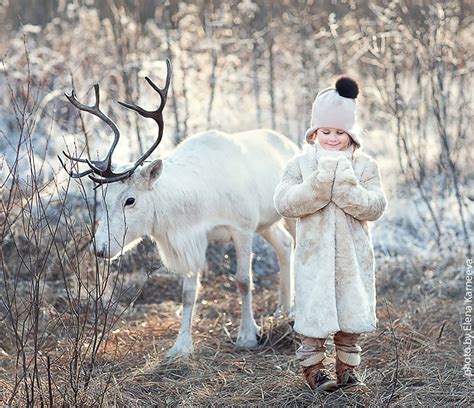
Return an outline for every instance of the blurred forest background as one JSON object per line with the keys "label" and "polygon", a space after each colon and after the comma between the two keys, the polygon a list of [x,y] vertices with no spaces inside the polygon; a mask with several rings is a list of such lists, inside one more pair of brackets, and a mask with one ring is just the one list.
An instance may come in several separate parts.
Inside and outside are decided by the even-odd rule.
{"label": "blurred forest background", "polygon": [[[346,0],[138,1],[124,0],[4,0],[0,2],[0,237],[1,241],[0,322],[0,399],[6,405],[258,405],[359,404],[367,406],[426,404],[472,406],[469,382],[463,371],[465,271],[472,249],[474,185],[472,116],[473,28],[473,3],[466,0],[441,1],[389,0],[366,1]],[[376,255],[379,331],[364,338],[363,369],[371,391],[360,396],[341,392],[324,397],[313,394],[304,385],[293,357],[297,345],[287,321],[271,317],[276,302],[277,266],[275,255],[260,238],[254,239],[255,307],[266,337],[259,352],[235,351],[230,340],[236,336],[239,313],[232,247],[209,249],[209,264],[196,316],[196,357],[171,364],[162,361],[177,332],[181,289],[178,278],[163,273],[154,243],[147,240],[113,263],[97,260],[88,251],[95,215],[93,184],[71,182],[56,159],[61,150],[84,151],[89,158],[103,155],[112,137],[97,119],[78,113],[62,94],[74,88],[82,101],[92,100],[92,84],[100,83],[102,107],[121,128],[123,136],[115,155],[122,161],[132,161],[153,142],[157,131],[151,124],[115,103],[120,99],[152,109],[157,99],[144,80],[145,75],[162,85],[166,58],[171,59],[173,76],[165,117],[165,136],[157,154],[165,154],[190,135],[213,128],[233,132],[263,127],[279,131],[300,145],[311,118],[311,104],[318,90],[332,85],[341,73],[355,77],[361,85],[358,106],[364,149],[379,161],[389,205],[385,216],[371,227]]]}

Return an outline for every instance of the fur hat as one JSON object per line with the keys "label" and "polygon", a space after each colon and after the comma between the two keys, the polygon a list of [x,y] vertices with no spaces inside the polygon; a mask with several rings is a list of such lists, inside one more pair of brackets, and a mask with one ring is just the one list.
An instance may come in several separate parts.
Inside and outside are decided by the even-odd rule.
{"label": "fur hat", "polygon": [[318,93],[312,105],[312,111],[311,126],[306,132],[305,137],[307,142],[311,144],[314,143],[308,139],[316,130],[322,127],[341,129],[348,133],[355,143],[358,149],[361,145],[359,131],[355,123],[356,109],[356,97],[358,96],[359,90],[357,83],[351,78],[347,77],[341,77],[336,81],[335,88],[330,87],[323,90]]}

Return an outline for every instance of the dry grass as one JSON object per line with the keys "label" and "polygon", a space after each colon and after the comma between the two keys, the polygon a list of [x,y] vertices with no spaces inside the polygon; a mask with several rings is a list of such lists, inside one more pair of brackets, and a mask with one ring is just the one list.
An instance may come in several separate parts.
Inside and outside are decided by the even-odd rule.
{"label": "dry grass", "polygon": [[[379,262],[378,331],[362,337],[363,355],[361,373],[369,390],[339,391],[329,394],[314,393],[306,385],[294,358],[298,342],[289,321],[272,317],[277,301],[277,276],[273,274],[255,275],[254,302],[255,315],[262,328],[261,346],[256,350],[239,350],[234,347],[240,316],[240,299],[229,259],[224,262],[220,252],[211,256],[210,269],[203,278],[193,326],[195,354],[187,359],[167,361],[164,356],[177,337],[180,321],[180,284],[178,279],[169,275],[152,276],[147,280],[142,266],[159,264],[155,257],[144,258],[138,249],[135,256],[124,256],[125,268],[136,273],[122,272],[132,290],[124,292],[116,313],[123,312],[99,353],[86,388],[80,388],[75,396],[71,389],[70,373],[74,342],[72,337],[77,320],[74,313],[81,313],[81,305],[72,311],[62,295],[54,290],[54,282],[47,282],[42,312],[48,333],[40,347],[39,361],[45,361],[44,355],[50,355],[54,402],[79,405],[96,406],[321,406],[472,406],[471,385],[462,372],[462,334],[459,322],[462,311],[462,289],[457,278],[449,278],[454,285],[443,291],[436,285],[421,285],[424,270],[433,266],[416,263],[417,270],[409,281],[408,266],[397,262]],[[12,391],[15,373],[15,352],[14,339],[8,337],[5,320],[0,322],[0,393],[0,400],[6,403]],[[47,391],[47,370],[41,366],[41,387]],[[21,405],[25,398],[20,388],[13,403]],[[329,339],[330,365],[334,366],[333,345]],[[83,367],[87,371],[87,351],[83,350]],[[448,263],[454,268],[454,254]],[[126,308],[133,298],[134,306]],[[405,275],[395,268],[405,269]],[[86,323],[93,329],[93,321]],[[447,264],[442,268],[451,271]]]}
{"label": "dry grass", "polygon": [[[470,385],[461,370],[460,328],[457,317],[460,313],[457,302],[432,297],[421,303],[396,304],[393,295],[393,303],[380,296],[378,308],[379,328],[377,332],[364,337],[361,343],[364,353],[361,371],[370,390],[349,392],[340,390],[331,394],[315,394],[305,384],[293,357],[297,343],[288,321],[269,317],[276,302],[276,276],[265,277],[255,289],[255,311],[263,328],[262,346],[256,351],[236,350],[232,342],[237,334],[240,309],[236,286],[232,276],[207,274],[204,278],[194,326],[195,354],[190,358],[174,361],[165,361],[165,352],[171,347],[179,329],[179,304],[174,300],[166,300],[158,304],[142,303],[127,311],[106,347],[93,380],[101,388],[105,381],[111,380],[106,395],[96,395],[94,385],[89,387],[87,402],[93,405],[100,401],[103,405],[138,406],[305,406],[311,405],[338,406],[426,406],[472,406]],[[159,289],[161,280],[168,298],[174,279],[157,277],[154,282]],[[156,300],[164,293],[157,288]]]}

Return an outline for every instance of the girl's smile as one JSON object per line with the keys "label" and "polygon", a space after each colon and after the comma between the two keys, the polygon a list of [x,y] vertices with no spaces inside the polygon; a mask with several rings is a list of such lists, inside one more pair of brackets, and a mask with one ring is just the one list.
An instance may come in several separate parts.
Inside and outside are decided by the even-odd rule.
{"label": "girl's smile", "polygon": [[322,148],[329,150],[343,150],[347,149],[350,144],[351,140],[349,135],[341,129],[333,128],[319,128],[313,137],[317,137]]}

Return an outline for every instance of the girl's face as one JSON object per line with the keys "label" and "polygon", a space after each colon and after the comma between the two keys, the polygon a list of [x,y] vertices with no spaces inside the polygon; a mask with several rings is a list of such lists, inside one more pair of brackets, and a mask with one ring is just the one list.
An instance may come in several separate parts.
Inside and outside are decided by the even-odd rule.
{"label": "girl's face", "polygon": [[317,137],[321,146],[327,150],[345,150],[349,146],[351,141],[350,137],[347,133],[340,129],[334,128],[319,128],[313,137]]}

